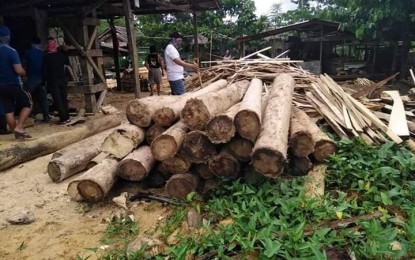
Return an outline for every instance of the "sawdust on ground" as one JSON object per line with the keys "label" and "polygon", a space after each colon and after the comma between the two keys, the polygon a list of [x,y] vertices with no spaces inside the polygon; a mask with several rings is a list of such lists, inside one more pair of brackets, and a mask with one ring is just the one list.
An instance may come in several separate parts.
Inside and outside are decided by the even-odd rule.
{"label": "sawdust on ground", "polygon": [[[53,183],[47,173],[47,165],[51,158],[50,154],[13,167],[0,173],[0,259],[76,259],[77,254],[84,257],[92,255],[92,260],[96,257],[85,248],[93,248],[102,246],[101,239],[108,224],[107,220],[115,215],[126,214],[125,210],[111,202],[111,196],[118,196],[120,191],[115,191],[109,197],[107,201],[92,205],[70,201],[66,191],[68,184],[75,176],[60,183]],[[168,214],[168,209],[157,203],[150,207],[145,202],[134,203],[130,209],[138,223],[140,234],[155,227],[157,223]],[[112,105],[121,111],[120,115],[125,119],[125,108],[129,100],[134,98],[134,93],[107,92],[107,104]],[[69,129],[63,125],[37,123],[26,129],[34,138]],[[10,225],[5,219],[22,209],[28,209],[34,213],[36,221],[27,225]],[[82,95],[69,95],[70,107],[81,108],[84,104]],[[16,142],[13,135],[0,136],[0,150],[12,145]],[[99,112],[96,116],[102,116]]]}

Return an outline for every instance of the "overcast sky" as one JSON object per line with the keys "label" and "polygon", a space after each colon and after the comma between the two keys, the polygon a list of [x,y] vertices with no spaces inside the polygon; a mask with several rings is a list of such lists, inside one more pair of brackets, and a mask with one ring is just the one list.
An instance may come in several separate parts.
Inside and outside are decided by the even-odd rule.
{"label": "overcast sky", "polygon": [[290,2],[292,1],[288,0],[254,0],[256,8],[256,15],[259,16],[265,14],[263,15],[267,15],[268,14],[270,10],[272,5],[275,3],[281,3],[281,6],[282,12],[286,12],[288,10],[292,10],[296,8],[296,5]]}

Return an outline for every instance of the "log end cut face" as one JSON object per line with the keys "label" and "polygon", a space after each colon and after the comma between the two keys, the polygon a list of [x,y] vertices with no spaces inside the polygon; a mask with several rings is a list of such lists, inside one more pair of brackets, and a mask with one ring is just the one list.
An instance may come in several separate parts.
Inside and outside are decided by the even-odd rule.
{"label": "log end cut face", "polygon": [[174,174],[180,174],[187,173],[189,170],[191,166],[191,163],[181,155],[177,155],[172,158],[162,161],[162,163],[167,171]]}
{"label": "log end cut face", "polygon": [[176,118],[176,115],[172,108],[166,107],[164,107],[156,111],[153,117],[155,124],[162,126],[169,126],[173,124]]}
{"label": "log end cut face", "polygon": [[127,137],[126,137],[119,132],[117,131],[106,138],[104,142],[101,147],[102,151],[112,155],[117,158],[120,159],[124,157],[130,153],[136,146],[134,142],[134,141]]}
{"label": "log end cut face", "polygon": [[87,201],[93,202],[97,202],[101,200],[104,196],[104,192],[100,186],[96,183],[92,181],[88,180],[83,180],[78,183],[78,191],[81,196]]}
{"label": "log end cut face", "polygon": [[169,180],[166,185],[166,189],[168,194],[173,197],[180,198],[184,199],[190,193],[196,191],[197,183],[197,179],[193,176],[189,174],[177,174],[172,176]]}
{"label": "log end cut face", "polygon": [[236,116],[235,117],[235,126],[236,130],[240,136],[246,139],[253,141],[255,141],[260,132],[261,127],[261,123],[259,118],[257,114],[251,111],[245,110],[241,110],[243,111],[238,112]]}
{"label": "log end cut face", "polygon": [[235,134],[235,128],[233,122],[233,120],[227,116],[223,115],[222,115],[214,117],[212,120],[210,120],[206,127],[206,132],[209,139],[214,143],[226,143],[230,141],[231,139]]}
{"label": "log end cut face", "polygon": [[254,147],[254,143],[246,139],[240,138],[236,138],[231,141],[228,145],[228,149],[235,158],[242,162],[248,162],[252,159],[251,158],[252,151]]}
{"label": "log end cut face", "polygon": [[151,151],[154,156],[157,160],[162,161],[171,158],[177,153],[178,149],[177,143],[173,137],[169,135],[160,135],[152,142],[151,147]]}
{"label": "log end cut face", "polygon": [[189,99],[181,112],[181,116],[182,122],[192,130],[203,130],[205,127],[210,118],[210,113],[208,109],[202,101],[197,99]]}
{"label": "log end cut face", "polygon": [[217,154],[216,148],[214,144],[210,141],[206,135],[199,131],[194,131],[189,133],[185,138],[184,142],[181,149],[181,153],[189,162],[194,163],[204,163]]}
{"label": "log end cut face", "polygon": [[315,152],[314,150],[313,157],[319,162],[324,162],[328,157],[336,152],[337,148],[336,144],[334,142],[330,141],[322,140],[324,141],[317,142],[315,148]]}
{"label": "log end cut face", "polygon": [[315,144],[312,137],[309,133],[302,132],[298,132],[290,138],[290,145],[291,149],[295,156],[299,157],[303,157],[307,156],[313,152],[314,150],[314,146]]}
{"label": "log end cut face", "polygon": [[221,155],[214,157],[209,163],[209,168],[213,171],[216,176],[228,179],[234,179],[238,177],[239,176],[240,168],[239,162],[232,156],[231,155],[227,155],[221,154]]}
{"label": "log end cut face", "polygon": [[47,167],[48,173],[48,174],[51,179],[54,183],[60,182],[61,180],[61,173],[60,175],[61,170],[57,162],[53,161],[49,162],[49,163]]}
{"label": "log end cut face", "polygon": [[147,106],[138,100],[132,100],[127,106],[126,111],[126,115],[129,122],[134,125],[141,127],[146,127],[150,126],[151,120],[151,114]]}
{"label": "log end cut face", "polygon": [[130,181],[140,181],[147,177],[147,170],[139,161],[131,159],[127,159],[127,160],[124,159],[123,161],[119,163],[118,170],[118,176],[122,178],[123,179]]}
{"label": "log end cut face", "polygon": [[283,155],[276,151],[270,149],[264,148],[259,149],[255,150],[252,156],[252,165],[254,166],[255,170],[267,177],[276,178],[280,176],[284,167],[285,167],[286,161]]}

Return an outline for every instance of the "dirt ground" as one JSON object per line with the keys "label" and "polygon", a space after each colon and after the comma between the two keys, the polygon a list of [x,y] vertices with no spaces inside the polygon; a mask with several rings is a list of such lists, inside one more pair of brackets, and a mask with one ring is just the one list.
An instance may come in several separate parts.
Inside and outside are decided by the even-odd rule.
{"label": "dirt ground", "polygon": [[[67,185],[73,179],[71,178],[57,184],[52,182],[47,174],[47,165],[51,158],[50,154],[13,167],[0,173],[0,259],[76,259],[77,254],[85,257],[94,254],[85,249],[103,246],[100,241],[108,224],[105,220],[114,215],[126,214],[126,210],[121,208],[111,201],[111,196],[118,196],[121,191],[116,188],[107,201],[92,205],[70,201],[67,192]],[[130,210],[138,222],[140,234],[155,227],[156,223],[167,214],[168,209],[157,203],[151,206],[151,211],[148,203],[138,202],[133,204]],[[107,104],[112,105],[121,111],[120,115],[125,120],[125,108],[129,100],[134,98],[134,93],[122,93],[113,91],[107,94]],[[69,128],[61,125],[37,123],[25,130],[35,138],[59,131],[67,130]],[[23,209],[27,209],[34,213],[35,221],[27,225],[11,225],[5,219]],[[79,108],[83,107],[83,95],[69,95],[70,107]],[[13,135],[0,136],[0,150],[16,142]],[[103,116],[99,114],[95,116]]]}

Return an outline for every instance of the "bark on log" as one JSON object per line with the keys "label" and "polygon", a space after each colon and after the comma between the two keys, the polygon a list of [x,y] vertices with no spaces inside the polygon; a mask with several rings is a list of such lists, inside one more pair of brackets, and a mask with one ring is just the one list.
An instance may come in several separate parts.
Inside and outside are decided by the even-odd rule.
{"label": "bark on log", "polygon": [[197,91],[190,92],[185,96],[179,100],[171,104],[169,104],[157,110],[154,114],[153,119],[155,124],[163,126],[169,126],[173,124],[180,117],[180,113],[184,107],[186,103],[190,98],[194,98],[205,94],[211,92],[220,90],[227,86],[227,80],[221,79]]}
{"label": "bark on log", "polygon": [[298,157],[294,155],[291,155],[289,159],[289,167],[288,171],[290,175],[297,176],[301,176],[305,175],[313,168],[313,164],[309,158],[310,157]]}
{"label": "bark on log", "polygon": [[92,144],[90,146],[86,146],[78,150],[74,150],[63,155],[57,158],[50,161],[47,167],[48,174],[52,181],[56,183],[61,181],[86,169],[88,162],[100,153],[100,146]]}
{"label": "bark on log", "polygon": [[169,195],[173,197],[184,199],[189,193],[197,191],[196,190],[198,185],[198,181],[196,176],[189,174],[175,174],[167,181],[166,186],[166,190]]}
{"label": "bark on log", "polygon": [[161,162],[165,170],[170,173],[175,174],[183,174],[189,172],[190,166],[191,168],[191,164],[183,155],[177,154],[171,158],[164,160]]}
{"label": "bark on log", "polygon": [[189,130],[187,126],[186,126],[180,121],[179,121],[159,136],[155,138],[151,145],[151,150],[153,154],[157,160],[162,161],[173,157],[180,149],[184,141],[186,134]]}
{"label": "bark on log", "polygon": [[234,118],[239,109],[240,103],[237,103],[231,107],[223,113],[215,116],[210,119],[206,126],[206,131],[207,135],[211,142],[216,144],[219,143],[228,143],[235,134]]}
{"label": "bark on log", "polygon": [[225,149],[227,149],[238,161],[243,162],[248,162],[251,160],[251,156],[254,145],[254,143],[246,139],[242,138],[238,136],[238,137],[233,138],[229,143],[225,145]]}
{"label": "bark on log", "polygon": [[120,117],[117,115],[112,115],[110,116],[106,116],[99,119],[89,121],[82,125],[69,130],[51,134],[34,140],[21,142],[9,148],[0,151],[0,171],[10,167],[27,161],[57,151],[62,148],[96,134],[113,127],[120,125],[121,121]]}
{"label": "bark on log", "polygon": [[210,169],[208,164],[206,163],[202,163],[198,164],[194,164],[194,169],[195,173],[199,175],[202,179],[206,180],[211,179],[215,177],[215,175],[211,169]]}
{"label": "bark on log", "polygon": [[178,100],[182,97],[180,96],[153,96],[140,99],[136,99],[129,102],[126,109],[126,115],[129,122],[134,125],[141,127],[149,127],[152,121],[152,118],[156,110],[160,108]]}
{"label": "bark on log", "polygon": [[78,195],[82,198],[87,201],[96,202],[102,200],[112,187],[117,179],[117,170],[118,160],[111,158],[105,159],[99,164],[85,172],[77,178],[71,182],[68,186],[68,193],[71,197],[74,196],[74,192],[69,192],[73,190],[76,185],[79,194]]}
{"label": "bark on log", "polygon": [[275,178],[280,175],[286,163],[288,140],[289,123],[290,119],[293,92],[295,84],[293,78],[287,74],[281,74],[275,78],[270,91],[268,103],[265,112],[265,114],[260,133],[254,147],[252,155],[252,163],[256,170],[267,177]]}
{"label": "bark on log", "polygon": [[240,165],[237,159],[231,155],[231,154],[224,150],[222,150],[219,155],[216,156],[212,158],[209,162],[209,167],[214,173],[217,177],[219,177],[227,179],[234,179],[238,177],[240,172]]}
{"label": "bark on log", "polygon": [[203,130],[211,117],[217,114],[225,111],[235,104],[239,102],[243,97],[249,85],[249,81],[244,80],[229,85],[227,87],[216,92],[211,92],[201,96],[197,98],[192,98],[187,101],[185,106],[181,112],[181,118],[184,124],[188,126],[192,130]]}
{"label": "bark on log", "polygon": [[316,124],[312,122],[306,113],[299,109],[294,107],[291,114],[290,129],[290,136],[289,141],[291,150],[294,155],[298,157],[305,157],[314,152],[315,143],[312,137],[311,130],[316,127],[318,128]]}
{"label": "bark on log", "polygon": [[322,164],[316,164],[310,172],[309,172],[305,182],[305,191],[306,189],[305,196],[307,198],[318,198],[323,196],[324,195],[325,187],[325,177],[326,165]]}
{"label": "bark on log", "polygon": [[214,144],[210,142],[205,133],[201,131],[192,131],[187,133],[181,149],[179,154],[181,154],[192,163],[205,163],[211,158],[217,154],[216,148]]}
{"label": "bark on log", "polygon": [[104,141],[102,145],[101,150],[108,153],[116,158],[121,159],[127,155],[140,145],[144,139],[145,133],[143,129],[134,125],[130,124],[124,124],[118,128],[111,133]]}
{"label": "bark on log", "polygon": [[55,159],[65,154],[66,153],[74,151],[78,151],[87,147],[93,146],[98,148],[101,149],[101,146],[106,137],[113,131],[117,128],[112,128],[96,134],[92,136],[82,140],[78,142],[76,142],[61,149],[53,153],[51,160]]}
{"label": "bark on log", "polygon": [[155,138],[159,136],[169,128],[166,127],[153,124],[146,130],[146,132],[145,136],[147,144],[149,145],[153,142]]}
{"label": "bark on log", "polygon": [[97,156],[90,160],[86,167],[87,170],[95,166],[100,163],[105,159],[109,157],[109,154],[105,152],[102,152],[97,155]]}
{"label": "bark on log", "polygon": [[235,117],[235,124],[236,130],[240,136],[251,141],[255,141],[259,133],[261,128],[262,110],[262,80],[254,78],[252,79],[249,87],[242,101],[238,111]]}
{"label": "bark on log", "polygon": [[151,152],[150,146],[145,145],[139,147],[128,155],[119,163],[118,168],[118,176],[125,180],[134,181],[140,181],[147,177],[150,172],[156,164],[156,160]]}

